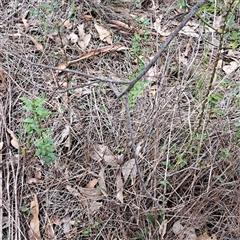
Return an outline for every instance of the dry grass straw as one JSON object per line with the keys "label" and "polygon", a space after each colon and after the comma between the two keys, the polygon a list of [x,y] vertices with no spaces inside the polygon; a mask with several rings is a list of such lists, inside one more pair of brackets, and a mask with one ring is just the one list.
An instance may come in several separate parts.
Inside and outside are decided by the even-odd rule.
{"label": "dry grass straw", "polygon": [[[56,95],[39,90],[36,86],[44,88],[66,86],[66,80],[74,79],[74,84],[85,83],[86,79],[69,73],[55,76],[53,71],[30,66],[13,57],[4,51],[0,51],[1,58],[5,59],[0,65],[7,77],[7,87],[1,95],[1,138],[4,143],[1,158],[5,165],[1,169],[2,179],[2,219],[6,220],[6,227],[2,227],[3,237],[10,239],[28,239],[27,232],[29,228],[30,216],[20,210],[21,206],[29,207],[34,193],[38,196],[40,208],[40,222],[42,235],[46,237],[46,227],[52,222],[56,239],[66,239],[63,225],[55,222],[64,219],[77,220],[76,230],[70,239],[128,239],[136,237],[137,231],[149,239],[160,239],[158,229],[147,221],[146,214],[150,213],[160,222],[166,218],[168,224],[165,239],[177,239],[170,228],[178,219],[186,226],[193,226],[199,235],[205,232],[227,239],[231,237],[239,237],[239,140],[234,142],[235,130],[234,123],[239,120],[239,111],[231,97],[231,89],[219,87],[220,82],[214,86],[213,92],[220,92],[225,96],[218,106],[224,114],[220,116],[216,115],[209,117],[209,108],[205,111],[201,130],[196,137],[192,135],[197,126],[204,95],[212,68],[214,49],[209,49],[213,54],[209,60],[210,64],[205,64],[203,58],[203,43],[192,40],[191,44],[192,52],[188,61],[192,63],[190,67],[184,67],[177,58],[185,50],[187,39],[178,37],[172,42],[165,55],[157,65],[161,75],[153,82],[157,85],[155,96],[146,88],[143,95],[138,98],[135,107],[131,112],[133,131],[136,145],[141,148],[138,158],[141,171],[146,187],[153,197],[158,198],[162,207],[162,217],[159,210],[145,194],[138,179],[133,186],[128,181],[124,186],[124,204],[116,200],[116,187],[115,180],[119,168],[106,167],[106,182],[108,197],[101,199],[102,207],[94,213],[81,200],[66,189],[66,185],[77,186],[84,186],[92,179],[97,177],[102,166],[100,162],[92,161],[90,154],[95,143],[107,145],[115,155],[119,155],[118,148],[123,148],[124,162],[132,158],[132,153],[124,103],[116,98],[107,83],[101,83],[82,89],[82,93]],[[30,99],[47,93],[47,107],[56,114],[44,124],[55,132],[54,138],[58,142],[57,153],[59,160],[50,166],[42,165],[34,155],[34,148],[22,158],[21,153],[11,147],[6,127],[15,132],[20,142],[25,138],[20,134],[23,128],[21,121],[26,117],[26,112],[21,109],[20,97],[26,96]],[[31,61],[56,66],[63,55],[61,47],[48,38],[43,52],[37,52],[26,34],[20,32],[21,36],[17,37],[12,34],[19,33],[20,16],[28,8],[36,9],[36,5],[25,2],[14,7],[22,10],[7,18],[11,7],[6,1],[3,12],[5,32],[0,39],[8,47]],[[121,52],[114,52],[92,58],[77,65],[76,69],[95,75],[109,77],[109,75],[121,80],[128,79],[131,74],[128,70],[136,68],[130,56]],[[62,18],[66,19],[72,6],[78,7],[78,14],[89,14],[95,7],[86,2],[67,3],[54,14],[47,15],[48,23],[58,21]],[[64,146],[65,142],[60,140],[62,133],[66,126],[71,126],[71,147]],[[161,44],[150,36],[143,48],[148,48],[155,53]],[[42,170],[42,182],[38,184],[28,184],[28,180],[34,177],[38,168]],[[69,45],[66,49],[67,55],[72,57],[80,55],[77,45]],[[192,145],[184,160],[185,164],[180,160],[181,153],[185,151],[191,138],[194,138]],[[125,36],[119,41],[124,45],[131,47],[133,36]],[[27,34],[43,34],[43,29],[41,25]],[[103,15],[100,10],[95,12],[97,19],[104,23]],[[198,99],[194,95],[202,77],[203,87],[199,88]],[[90,48],[98,47],[103,43],[95,39]],[[224,157],[223,149],[229,149],[231,157]],[[94,34],[93,24],[87,22],[88,30]],[[85,229],[91,229],[90,235],[82,236]],[[239,80],[236,74],[230,81],[234,83]],[[108,14],[113,14],[115,9],[110,7]],[[93,227],[95,222],[99,222],[99,227]],[[145,228],[149,229],[148,233],[144,233]],[[36,84],[31,85],[28,80]]]}

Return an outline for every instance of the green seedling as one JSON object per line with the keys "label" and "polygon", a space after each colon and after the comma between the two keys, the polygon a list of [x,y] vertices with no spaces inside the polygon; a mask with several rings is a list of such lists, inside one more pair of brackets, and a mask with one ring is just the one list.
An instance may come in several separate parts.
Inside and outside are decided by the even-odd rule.
{"label": "green seedling", "polygon": [[29,209],[25,206],[21,206],[20,209],[21,211],[25,213],[29,216],[32,214],[31,210]]}
{"label": "green seedling", "polygon": [[36,153],[35,155],[43,158],[43,159],[48,165],[52,162],[57,159],[57,158],[54,153],[55,149],[54,144],[54,139],[50,137],[53,133],[52,131],[43,127],[43,122],[51,113],[50,111],[45,108],[44,109],[45,98],[36,98],[35,100],[31,100],[24,97],[20,98],[20,100],[26,104],[21,108],[30,112],[30,117],[27,118],[23,120],[24,128],[27,135],[26,143],[25,144],[25,148],[28,149],[32,146],[31,145],[32,140],[34,140],[34,144],[37,149]]}

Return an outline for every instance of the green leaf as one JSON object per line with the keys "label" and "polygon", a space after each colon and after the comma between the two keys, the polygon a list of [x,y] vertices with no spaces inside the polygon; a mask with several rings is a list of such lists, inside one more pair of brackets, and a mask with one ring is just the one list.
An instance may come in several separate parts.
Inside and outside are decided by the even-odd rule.
{"label": "green leaf", "polygon": [[155,218],[152,214],[148,213],[147,216],[147,220],[151,223],[153,224],[151,225],[155,225]]}
{"label": "green leaf", "polygon": [[21,206],[20,208],[22,212],[27,212],[28,210],[28,208],[24,206]]}
{"label": "green leaf", "polygon": [[229,19],[227,23],[228,26],[232,26],[235,19],[235,15],[232,15]]}

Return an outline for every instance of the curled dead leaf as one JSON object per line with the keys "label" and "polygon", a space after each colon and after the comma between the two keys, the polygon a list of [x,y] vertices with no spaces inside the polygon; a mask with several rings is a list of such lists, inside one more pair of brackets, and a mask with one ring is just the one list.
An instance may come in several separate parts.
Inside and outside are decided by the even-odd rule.
{"label": "curled dead leaf", "polygon": [[15,149],[19,149],[19,146],[18,141],[14,133],[14,132],[7,128],[7,132],[10,134],[11,138],[12,138],[10,142],[11,142],[11,144]]}
{"label": "curled dead leaf", "polygon": [[43,45],[40,43],[35,39],[31,36],[29,36],[29,37],[34,44],[37,50],[42,51],[43,51]]}
{"label": "curled dead leaf", "polygon": [[107,43],[112,44],[112,40],[111,33],[105,28],[95,23],[94,25],[98,33],[101,40],[107,42]]}
{"label": "curled dead leaf", "polygon": [[95,144],[91,152],[90,153],[90,157],[96,161],[101,161],[102,159],[105,163],[106,164],[112,166],[118,166],[120,164],[118,158],[119,157],[114,156],[114,155],[107,146],[98,144]]}
{"label": "curled dead leaf", "polygon": [[30,29],[29,28],[29,25],[27,21],[27,19],[23,18],[22,17],[22,21],[26,30]]}
{"label": "curled dead leaf", "polygon": [[36,194],[34,194],[34,199],[31,203],[31,205],[30,207],[32,215],[30,223],[30,230],[28,231],[29,239],[32,240],[41,240],[40,229],[39,231],[40,222],[38,217],[39,211],[39,206]]}
{"label": "curled dead leaf", "polygon": [[86,188],[94,188],[97,183],[98,183],[98,179],[94,178],[96,179],[91,180],[85,187]]}

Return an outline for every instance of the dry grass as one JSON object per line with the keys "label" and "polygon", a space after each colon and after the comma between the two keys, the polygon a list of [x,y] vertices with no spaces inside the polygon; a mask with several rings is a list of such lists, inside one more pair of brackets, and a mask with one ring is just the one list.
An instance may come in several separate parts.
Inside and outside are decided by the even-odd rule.
{"label": "dry grass", "polygon": [[[67,82],[74,79],[72,86],[88,82],[86,78],[69,73],[63,73],[56,76],[54,71],[31,66],[1,49],[0,54],[1,59],[0,68],[7,77],[4,88],[0,92],[1,129],[0,142],[4,143],[2,150],[2,199],[3,239],[28,239],[30,216],[21,210],[21,205],[29,208],[34,194],[37,194],[40,210],[40,229],[43,239],[50,239],[48,229],[50,225],[54,231],[54,239],[138,239],[137,231],[147,239],[160,239],[159,226],[151,224],[147,219],[147,214],[151,214],[160,223],[167,219],[167,227],[164,239],[181,239],[173,233],[172,226],[179,219],[186,229],[190,226],[196,230],[197,235],[208,234],[216,234],[217,239],[240,239],[239,222],[240,201],[239,182],[239,139],[235,137],[240,134],[234,124],[239,121],[239,92],[234,98],[232,92],[239,89],[239,69],[226,79],[231,83],[227,86],[222,85],[224,73],[218,68],[217,77],[212,92],[221,94],[223,98],[217,104],[215,109],[221,110],[222,114],[210,114],[210,107],[207,105],[199,132],[194,136],[201,114],[201,109],[212,72],[217,49],[203,41],[181,35],[175,39],[157,64],[158,74],[152,83],[156,88],[155,95],[151,94],[150,87],[146,87],[142,96],[139,96],[131,113],[135,144],[139,147],[138,160],[146,188],[163,205],[160,211],[143,190],[138,176],[133,185],[129,179],[124,185],[124,204],[116,198],[116,179],[120,167],[105,166],[105,180],[107,195],[96,201],[102,206],[93,212],[91,199],[86,203],[65,187],[70,186],[74,188],[83,187],[91,180],[98,177],[104,163],[91,159],[91,154],[96,144],[108,146],[115,156],[120,155],[121,148],[125,163],[133,157],[124,100],[117,100],[107,83],[95,84],[73,93],[55,94],[42,89],[66,87]],[[109,19],[120,20],[141,28],[127,13],[118,13],[122,9],[131,9],[134,14],[147,17],[153,21],[157,13],[146,9],[138,10],[124,4],[119,9],[113,3],[105,1],[99,8],[89,1],[70,1],[53,11],[39,10],[38,6],[44,3],[40,1],[1,2],[1,31],[0,42],[10,49],[33,62],[56,66],[65,59],[61,44],[55,41],[41,24],[44,20],[52,30],[56,22],[69,18],[71,11],[76,8],[73,30],[80,23],[84,23],[87,32],[93,36],[87,49],[94,49],[107,45],[98,39],[93,20],[81,19],[82,14],[91,14],[102,26],[106,26]],[[24,96],[30,99],[43,94],[47,97],[46,107],[54,113],[44,124],[48,128],[54,131],[58,160],[49,166],[43,163],[34,155],[35,151],[34,146],[24,155],[11,146],[7,128],[12,129],[23,147],[25,136],[22,121],[29,114],[21,108],[22,104],[19,98]],[[138,68],[135,57],[127,50],[95,56],[72,66],[72,68],[93,75],[122,80],[129,79]],[[140,49],[149,49],[142,53],[149,58],[159,49],[161,42],[156,35],[150,34],[146,40],[140,40]],[[114,30],[114,42],[123,45],[130,49],[134,40],[133,33],[123,36]],[[45,36],[43,53],[36,50],[28,35]],[[84,53],[77,45],[69,43],[65,49],[67,57],[74,58]],[[40,11],[42,18],[30,11],[27,19],[31,25],[27,33],[20,18],[30,9]],[[189,66],[185,66],[179,61],[179,57],[190,43]],[[61,139],[66,125],[71,127],[71,147],[65,147],[66,139]],[[177,3],[171,5],[162,3],[161,7],[167,22],[167,17],[173,14],[172,9]],[[34,178],[39,170],[42,174],[40,183],[29,184],[29,179]],[[67,231],[65,222],[70,220],[78,222]],[[68,34],[74,31],[65,28],[62,34]],[[183,160],[180,155],[189,148]],[[146,26],[150,33],[154,33],[150,25]]]}

